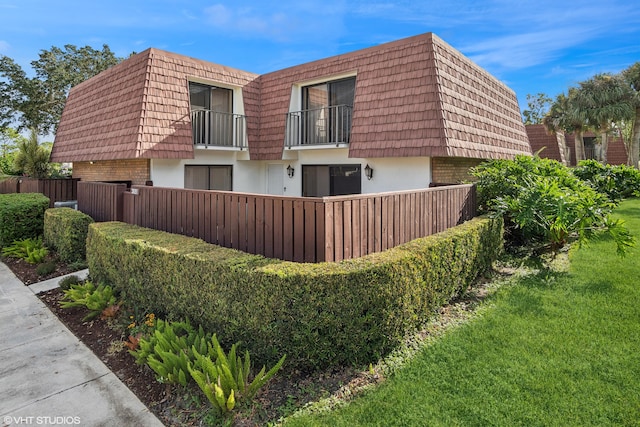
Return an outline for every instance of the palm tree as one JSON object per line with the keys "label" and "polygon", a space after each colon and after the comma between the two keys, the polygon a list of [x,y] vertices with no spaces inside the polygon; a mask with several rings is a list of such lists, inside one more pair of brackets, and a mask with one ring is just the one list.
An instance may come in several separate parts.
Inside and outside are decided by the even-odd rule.
{"label": "palm tree", "polygon": [[603,164],[607,164],[608,135],[612,128],[613,122],[632,119],[634,112],[630,102],[632,96],[630,88],[620,76],[605,73],[596,75],[590,79],[579,83],[579,87],[575,94],[575,112],[576,116],[593,128],[600,134],[601,142],[601,153],[600,160]]}
{"label": "palm tree", "polygon": [[30,131],[29,138],[18,143],[18,151],[14,160],[14,165],[16,169],[23,171],[26,176],[37,178],[46,178],[49,174],[49,162],[50,152],[39,144],[37,132],[33,127]]}
{"label": "palm tree", "polygon": [[630,165],[637,168],[639,167],[640,155],[640,62],[637,62],[622,72],[623,78],[630,87],[632,91],[631,103],[635,111],[633,122],[633,128],[628,151],[629,161]]}
{"label": "palm tree", "polygon": [[[575,98],[577,89],[570,87],[568,96],[563,93],[558,95],[545,116],[542,121],[547,130],[552,133],[557,135],[560,133],[573,133],[574,137],[576,157],[576,164],[580,161],[585,159],[584,141],[583,137],[585,130],[585,123],[576,115],[577,108],[575,104]],[[564,138],[558,138],[560,150],[566,152],[566,145],[561,143],[565,141]]]}

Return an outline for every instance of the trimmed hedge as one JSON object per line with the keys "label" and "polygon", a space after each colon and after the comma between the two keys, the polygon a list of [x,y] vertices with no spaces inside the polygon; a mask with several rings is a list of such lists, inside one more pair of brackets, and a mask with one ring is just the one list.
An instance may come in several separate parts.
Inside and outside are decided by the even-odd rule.
{"label": "trimmed hedge", "polygon": [[15,241],[30,238],[35,238],[43,234],[44,212],[49,206],[49,198],[39,193],[14,193],[10,194],[0,194],[0,248],[11,244]]}
{"label": "trimmed hedge", "polygon": [[502,223],[500,219],[477,218],[442,233],[413,241],[384,252],[337,263],[301,264],[270,259],[208,244],[200,240],[115,222],[91,224],[87,241],[87,259],[92,277],[98,281],[105,281],[117,288],[128,303],[171,320],[186,318],[218,336],[225,346],[240,340],[258,364],[271,363],[287,353],[288,368],[318,369],[336,365],[369,363],[392,349],[410,332],[421,325],[433,312],[472,283],[475,278],[490,267],[502,248]]}
{"label": "trimmed hedge", "polygon": [[79,211],[65,207],[53,208],[45,210],[44,221],[44,241],[45,245],[54,248],[57,252],[61,260],[68,263],[84,260],[86,255],[86,240],[89,224],[94,222],[91,217]]}

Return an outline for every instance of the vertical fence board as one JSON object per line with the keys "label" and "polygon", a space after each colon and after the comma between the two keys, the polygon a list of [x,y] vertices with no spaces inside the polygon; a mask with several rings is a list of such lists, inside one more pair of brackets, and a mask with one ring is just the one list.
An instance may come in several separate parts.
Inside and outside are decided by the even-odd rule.
{"label": "vertical fence board", "polygon": [[294,255],[293,240],[293,200],[284,200],[283,204],[284,208],[283,216],[284,224],[284,260],[293,260]]}
{"label": "vertical fence board", "polygon": [[334,203],[329,201],[325,201],[323,202],[325,209],[325,261],[330,262],[335,261],[335,254],[334,250],[335,246],[334,217]]}
{"label": "vertical fence board", "polygon": [[304,254],[303,258],[304,262],[315,262],[317,258],[316,253],[316,232],[315,203],[310,201],[303,201],[303,212],[304,216],[303,221],[304,232],[303,236],[304,246]]}
{"label": "vertical fence board", "polygon": [[324,203],[320,202],[314,202],[315,208],[315,224],[316,247],[315,251],[316,253],[316,262],[322,262],[326,260],[326,255],[325,251],[326,243],[325,217],[326,207]]}
{"label": "vertical fence board", "polygon": [[284,258],[284,250],[283,246],[284,236],[283,211],[283,201],[280,197],[273,200],[273,256],[276,258]]}
{"label": "vertical fence board", "polygon": [[274,222],[273,201],[270,197],[264,200],[264,217],[265,221],[264,226],[264,255],[270,258],[274,256],[274,237],[273,239]]}

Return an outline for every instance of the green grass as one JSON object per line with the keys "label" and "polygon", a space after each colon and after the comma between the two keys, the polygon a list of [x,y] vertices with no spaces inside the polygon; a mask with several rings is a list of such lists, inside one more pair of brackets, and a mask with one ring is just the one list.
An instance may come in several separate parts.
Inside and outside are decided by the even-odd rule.
{"label": "green grass", "polygon": [[[604,240],[571,252],[570,271],[563,273],[544,271],[521,278],[493,294],[484,313],[472,321],[454,329],[419,353],[417,357],[380,386],[336,411],[290,419],[285,426],[634,426],[640,426],[640,248],[633,248],[626,258],[617,257],[613,242]],[[640,200],[625,201],[617,211],[635,236],[640,237]]]}

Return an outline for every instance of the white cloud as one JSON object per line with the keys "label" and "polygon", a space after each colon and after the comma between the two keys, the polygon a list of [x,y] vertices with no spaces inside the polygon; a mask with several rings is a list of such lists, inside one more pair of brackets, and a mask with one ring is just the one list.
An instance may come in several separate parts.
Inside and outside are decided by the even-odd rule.
{"label": "white cloud", "polygon": [[10,48],[10,44],[7,42],[3,40],[0,40],[0,53],[2,53],[3,54],[8,52]]}
{"label": "white cloud", "polygon": [[204,11],[206,22],[215,28],[237,36],[264,38],[281,42],[292,42],[303,40],[310,42],[335,38],[342,34],[345,9],[343,0],[326,1],[322,3],[318,1],[298,1],[284,0],[275,4],[250,3],[250,7],[241,3],[231,6],[220,3],[207,7]]}
{"label": "white cloud", "polygon": [[205,9],[205,13],[210,23],[217,27],[225,27],[230,24],[232,18],[231,11],[225,6],[221,4],[216,4]]}
{"label": "white cloud", "polygon": [[591,33],[589,29],[581,27],[576,28],[566,26],[559,29],[510,35],[488,39],[476,43],[460,46],[459,49],[476,62],[485,67],[495,65],[510,69],[524,68],[540,64],[550,60],[562,54],[565,49],[582,43],[590,39]]}

